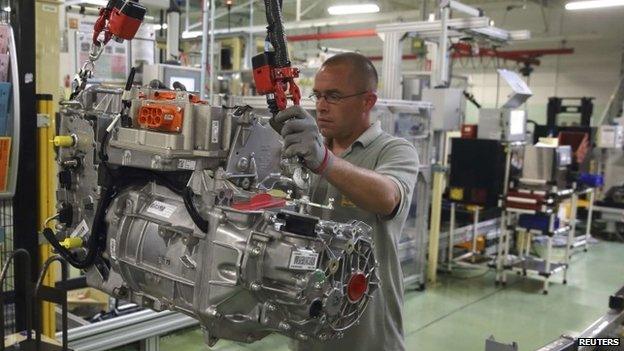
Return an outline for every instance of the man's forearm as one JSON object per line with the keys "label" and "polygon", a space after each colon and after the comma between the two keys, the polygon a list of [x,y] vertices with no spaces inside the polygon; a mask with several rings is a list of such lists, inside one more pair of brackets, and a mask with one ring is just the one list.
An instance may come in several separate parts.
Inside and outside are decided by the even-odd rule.
{"label": "man's forearm", "polygon": [[382,215],[388,215],[392,213],[400,200],[400,192],[395,183],[388,177],[370,170],[356,166],[338,157],[334,157],[332,164],[325,174],[326,179],[339,190],[340,193],[349,198],[356,206],[367,211]]}

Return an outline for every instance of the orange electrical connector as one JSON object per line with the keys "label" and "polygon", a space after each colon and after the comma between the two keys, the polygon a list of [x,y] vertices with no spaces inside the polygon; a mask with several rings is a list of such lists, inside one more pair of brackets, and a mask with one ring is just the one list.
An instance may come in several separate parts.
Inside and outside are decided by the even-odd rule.
{"label": "orange electrical connector", "polygon": [[171,132],[177,132],[181,131],[183,120],[183,109],[180,107],[175,105],[161,104],[146,104],[140,108],[139,113],[138,122],[142,128]]}

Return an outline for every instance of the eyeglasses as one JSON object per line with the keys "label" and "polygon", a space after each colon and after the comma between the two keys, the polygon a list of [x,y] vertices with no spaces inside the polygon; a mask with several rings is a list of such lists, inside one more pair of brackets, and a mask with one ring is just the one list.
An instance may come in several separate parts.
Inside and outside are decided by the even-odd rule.
{"label": "eyeglasses", "polygon": [[332,104],[337,104],[344,99],[361,95],[370,92],[367,90],[355,94],[349,95],[344,96],[338,93],[333,92],[333,93],[326,94],[322,94],[317,92],[313,92],[309,97],[312,101],[317,102],[319,102],[323,97],[327,103]]}

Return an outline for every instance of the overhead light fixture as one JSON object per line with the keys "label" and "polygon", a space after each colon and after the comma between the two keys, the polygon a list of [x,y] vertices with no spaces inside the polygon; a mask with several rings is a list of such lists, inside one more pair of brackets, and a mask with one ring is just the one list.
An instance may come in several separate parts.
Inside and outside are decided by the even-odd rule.
{"label": "overhead light fixture", "polygon": [[11,7],[7,6],[8,7],[4,7],[3,10],[3,11],[7,12],[11,12]]}
{"label": "overhead light fixture", "polygon": [[69,0],[64,3],[65,6],[82,5],[93,5],[97,6],[104,7],[109,3],[105,0]]}
{"label": "overhead light fixture", "polygon": [[570,2],[565,5],[566,10],[577,10],[592,9],[612,7],[620,6],[624,6],[624,0],[588,0],[586,1],[578,1]]}
{"label": "overhead light fixture", "polygon": [[359,14],[376,13],[380,11],[380,7],[375,3],[358,3],[352,4],[334,5],[327,8],[329,15],[346,15]]}

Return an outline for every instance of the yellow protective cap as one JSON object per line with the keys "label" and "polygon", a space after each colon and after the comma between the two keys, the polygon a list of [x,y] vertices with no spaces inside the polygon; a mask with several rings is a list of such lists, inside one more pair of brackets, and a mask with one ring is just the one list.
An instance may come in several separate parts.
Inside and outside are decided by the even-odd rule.
{"label": "yellow protective cap", "polygon": [[451,187],[449,195],[450,199],[455,200],[459,200],[457,201],[463,200],[464,194],[464,190],[463,188],[455,187]]}
{"label": "yellow protective cap", "polygon": [[82,246],[83,242],[82,238],[78,237],[68,237],[70,238],[66,238],[59,244],[67,249],[71,249],[78,248]]}
{"label": "yellow protective cap", "polygon": [[59,147],[69,147],[74,146],[75,142],[75,138],[72,136],[56,136],[53,138],[53,142],[54,146]]}
{"label": "yellow protective cap", "polygon": [[277,189],[272,189],[267,192],[267,193],[273,197],[278,198],[287,198],[287,193],[284,192],[284,191]]}

